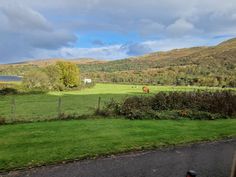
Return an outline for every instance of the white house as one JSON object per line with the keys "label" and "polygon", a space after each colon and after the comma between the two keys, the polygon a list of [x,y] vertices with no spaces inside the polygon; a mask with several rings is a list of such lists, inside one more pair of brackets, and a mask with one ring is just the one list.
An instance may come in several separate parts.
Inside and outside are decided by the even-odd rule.
{"label": "white house", "polygon": [[84,81],[85,84],[89,84],[92,83],[92,79],[85,78]]}

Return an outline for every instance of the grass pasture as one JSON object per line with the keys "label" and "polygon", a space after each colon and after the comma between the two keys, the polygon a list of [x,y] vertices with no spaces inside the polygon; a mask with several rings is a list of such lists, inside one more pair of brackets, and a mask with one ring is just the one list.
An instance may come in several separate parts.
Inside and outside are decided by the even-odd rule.
{"label": "grass pasture", "polygon": [[205,121],[197,121],[183,120],[179,121],[163,120],[140,120],[108,119],[96,119],[94,120],[79,120],[63,121],[43,122],[0,126],[0,171],[8,171],[14,169],[60,162],[75,159],[81,159],[103,155],[128,151],[145,149],[203,141],[210,141],[230,137],[236,137],[236,119],[225,120]]}
{"label": "grass pasture", "polygon": [[[226,119],[210,121],[184,120],[128,120],[120,118],[116,119],[110,116],[109,119],[105,119],[96,117],[96,119],[61,121],[41,122],[37,122],[6,125],[0,125],[0,172],[16,169],[41,165],[52,164],[65,161],[79,159],[129,151],[154,148],[172,145],[183,144],[202,141],[209,141],[232,137],[236,137],[236,119]],[[142,86],[111,84],[97,84],[95,87],[78,91],[54,92],[50,92],[46,94],[28,94],[0,96],[0,117],[6,118],[9,123],[13,117],[17,120],[32,121],[51,119],[57,117],[58,99],[60,96],[62,100],[62,110],[65,114],[88,115],[92,114],[97,106],[99,96],[102,100],[102,104],[112,98],[118,100],[133,95],[144,95],[142,92]],[[149,86],[152,95],[161,91],[179,91],[210,90],[214,91],[220,88],[191,87],[153,86]],[[13,104],[11,103],[14,98],[15,102],[15,116],[11,113]]]}
{"label": "grass pasture", "polygon": [[[0,116],[4,118],[9,121],[13,118],[17,120],[31,121],[38,120],[42,120],[55,118],[58,114],[58,98],[61,97],[62,101],[61,111],[66,114],[88,115],[93,113],[97,106],[98,98],[101,97],[101,106],[105,102],[112,98],[118,100],[131,95],[143,95],[142,90],[142,86],[129,85],[109,84],[96,84],[95,87],[77,91],[54,92],[50,92],[46,94],[32,94],[18,95],[0,96]],[[216,90],[220,88],[218,88],[187,86],[149,86],[152,95],[153,94],[162,91],[191,91],[200,89],[201,90]],[[13,116],[12,111],[12,101],[13,97],[15,100],[15,116]]]}

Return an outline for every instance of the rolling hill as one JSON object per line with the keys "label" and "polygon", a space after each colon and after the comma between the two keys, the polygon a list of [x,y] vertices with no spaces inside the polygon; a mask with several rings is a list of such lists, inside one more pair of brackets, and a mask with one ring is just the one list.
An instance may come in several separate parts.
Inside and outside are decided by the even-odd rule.
{"label": "rolling hill", "polygon": [[92,65],[88,64],[81,67],[86,71],[103,71],[107,72],[112,71],[134,70],[141,69],[141,70],[149,68],[158,68],[172,66],[182,66],[191,64],[195,64],[202,65],[200,64],[221,63],[229,62],[235,65],[236,59],[236,38],[229,40],[224,42],[216,46],[212,47],[198,47],[179,49],[175,49],[170,51],[164,52],[157,52],[149,54],[144,56],[131,58],[123,60],[118,60],[96,65],[96,67]]}
{"label": "rolling hill", "polygon": [[167,85],[196,85],[219,86],[223,86],[236,87],[236,38],[224,42],[216,46],[208,47],[195,47],[191,48],[177,49],[165,52],[156,52],[144,56],[131,58],[122,60],[112,61],[106,63],[93,65],[91,64],[80,65],[81,70],[87,78],[88,77],[95,78],[99,82],[116,82],[156,84]]}
{"label": "rolling hill", "polygon": [[68,61],[74,63],[78,65],[91,64],[99,64],[106,63],[106,61],[101,60],[97,60],[88,58],[76,59],[67,59],[57,58],[54,58],[50,59],[46,59],[32,60],[15,63],[5,64],[0,64],[0,75],[20,75],[22,76],[27,72],[38,70],[39,70],[50,65],[53,65],[60,61]]}
{"label": "rolling hill", "polygon": [[[124,83],[147,84],[172,85],[196,85],[219,86],[223,86],[236,87],[236,38],[234,38],[211,47],[197,47],[178,49],[165,52],[157,52],[142,56],[112,61],[103,61],[91,59],[80,59],[68,60],[75,63],[80,67],[82,77],[87,77],[91,78],[97,82],[111,82]],[[50,59],[48,60],[40,60],[25,62],[17,64],[0,65],[0,74],[14,74],[23,75],[27,71],[43,68],[48,65],[52,64],[65,59]]]}

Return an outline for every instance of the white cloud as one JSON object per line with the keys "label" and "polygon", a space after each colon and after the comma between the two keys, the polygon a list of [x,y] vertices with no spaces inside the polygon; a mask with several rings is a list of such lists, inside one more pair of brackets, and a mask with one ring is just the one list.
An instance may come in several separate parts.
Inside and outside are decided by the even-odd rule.
{"label": "white cloud", "polygon": [[120,59],[128,57],[127,53],[127,49],[123,48],[122,45],[113,45],[109,46],[92,48],[84,48],[68,47],[64,47],[57,50],[51,50],[37,49],[34,51],[32,51],[33,58],[87,58],[106,59]]}
{"label": "white cloud", "polygon": [[179,19],[174,22],[174,23],[170,25],[166,28],[168,33],[169,34],[174,36],[178,36],[179,37],[191,34],[199,30],[195,29],[194,25],[193,24],[189,22],[184,19]]}
{"label": "white cloud", "polygon": [[55,50],[35,49],[32,53],[33,58],[42,58],[40,59],[47,58],[88,58],[105,59],[109,60],[116,59],[121,59],[133,56],[141,55],[146,54],[152,52],[161,51],[165,51],[179,48],[183,48],[196,46],[207,45],[211,45],[216,44],[222,42],[223,38],[219,38],[212,40],[209,44],[209,39],[199,38],[184,37],[182,38],[172,38],[156,40],[152,40],[146,41],[140,43],[121,45],[123,44],[116,45],[102,46],[104,47],[87,48],[65,47]]}
{"label": "white cloud", "polygon": [[[25,58],[45,56],[64,56],[69,57],[69,54],[74,57],[116,58],[120,58],[135,54],[140,54],[155,50],[163,50],[170,49],[174,47],[186,47],[196,45],[203,45],[209,40],[214,43],[214,36],[236,36],[236,0],[230,0],[148,0],[143,1],[131,0],[49,0],[45,1],[39,0],[0,0],[0,62],[6,62],[18,60]],[[125,37],[132,33],[138,34],[137,40],[142,42],[132,41],[127,45],[117,42],[117,45],[103,46],[99,48],[76,48],[75,43],[77,33],[93,32],[106,31],[113,33],[118,33]]]}

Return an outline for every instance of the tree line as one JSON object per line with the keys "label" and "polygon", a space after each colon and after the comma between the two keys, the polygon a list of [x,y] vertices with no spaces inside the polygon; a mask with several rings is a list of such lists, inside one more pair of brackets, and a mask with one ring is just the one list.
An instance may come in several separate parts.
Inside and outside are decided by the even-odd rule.
{"label": "tree line", "polygon": [[59,61],[61,62],[58,62],[54,65],[50,65],[46,67],[39,70],[39,69],[32,71],[27,72],[24,76],[23,81],[23,85],[26,89],[31,90],[60,90],[60,91],[71,88],[78,87],[80,84],[80,72],[78,66],[70,62],[65,62]]}
{"label": "tree line", "polygon": [[92,78],[97,82],[125,83],[142,84],[167,85],[193,85],[200,86],[223,87],[236,87],[236,69],[235,65],[229,65],[223,66],[215,65],[209,66],[211,65],[196,65],[192,64],[190,65],[176,66],[172,66],[160,68],[148,68],[141,70],[130,70],[110,72],[99,71],[87,72],[88,71],[81,72],[81,76]]}

